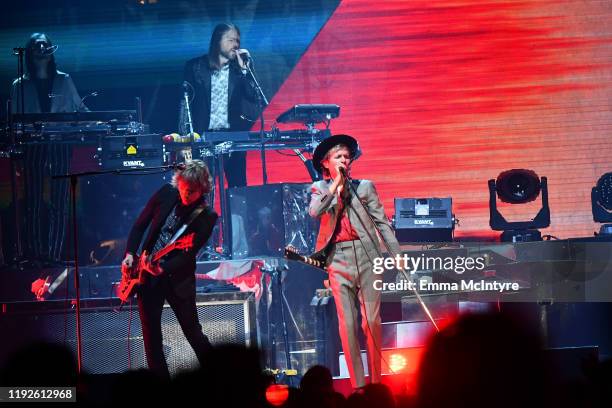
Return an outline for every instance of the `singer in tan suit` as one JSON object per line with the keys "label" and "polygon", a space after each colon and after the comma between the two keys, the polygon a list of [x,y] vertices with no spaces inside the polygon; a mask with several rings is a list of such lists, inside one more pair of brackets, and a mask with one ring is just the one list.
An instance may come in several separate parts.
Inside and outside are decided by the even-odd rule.
{"label": "singer in tan suit", "polygon": [[363,202],[387,243],[391,246],[390,250],[397,254],[400,250],[391,225],[384,213],[384,209],[372,181],[366,180],[351,180],[358,196],[353,195],[349,186],[350,166],[360,153],[357,141],[349,135],[334,135],[317,146],[313,155],[313,165],[326,179],[312,184],[312,195],[309,208],[310,216],[320,219],[320,227],[316,247],[316,251],[326,251],[329,278],[337,309],[340,335],[353,388],[358,389],[366,384],[358,337],[358,311],[356,305],[358,300],[361,310],[362,328],[367,340],[367,350],[370,382],[377,383],[381,381],[381,339],[380,292],[374,289],[373,283],[377,276],[372,271],[373,259],[382,255],[381,246],[375,227],[359,202]]}

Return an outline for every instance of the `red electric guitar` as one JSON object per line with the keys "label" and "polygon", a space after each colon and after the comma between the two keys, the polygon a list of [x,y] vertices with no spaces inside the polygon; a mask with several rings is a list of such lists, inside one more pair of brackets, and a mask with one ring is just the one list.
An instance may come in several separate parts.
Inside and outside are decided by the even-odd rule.
{"label": "red electric guitar", "polygon": [[[122,303],[126,302],[130,297],[134,295],[136,287],[144,282],[144,274],[149,272],[140,267],[139,257],[135,257],[132,267],[128,269],[127,273],[122,274],[122,278],[117,290],[117,296],[121,299]],[[182,249],[187,250],[193,248],[194,233],[191,233],[162,248],[151,257],[151,262],[154,263],[159,262],[159,260],[172,251]]]}

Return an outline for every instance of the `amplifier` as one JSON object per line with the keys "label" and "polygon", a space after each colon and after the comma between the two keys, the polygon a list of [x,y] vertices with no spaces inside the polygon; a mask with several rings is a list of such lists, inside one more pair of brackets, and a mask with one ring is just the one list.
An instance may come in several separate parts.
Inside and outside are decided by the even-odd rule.
{"label": "amplifier", "polygon": [[[118,298],[82,300],[81,311],[81,330],[83,366],[86,372],[94,374],[119,373],[127,370],[147,367],[137,304],[127,305],[119,310]],[[0,314],[0,332],[11,335],[4,336],[0,353],[0,367],[13,350],[36,341],[45,341],[65,344],[72,349],[76,357],[76,310],[65,301],[47,301],[43,302],[18,302],[2,304],[4,313]],[[255,295],[251,292],[234,292],[232,293],[198,294],[196,303],[200,324],[213,345],[232,343],[247,346],[257,346],[256,330]],[[162,318],[163,347],[171,374],[176,374],[183,370],[197,367],[197,359],[186,339],[171,308],[166,304],[163,309]]]}
{"label": "amplifier", "polygon": [[394,205],[395,211],[394,222],[394,226],[397,239],[401,242],[447,242],[452,241],[452,234],[454,227],[454,218],[452,212],[452,200],[450,197],[444,198],[437,198],[394,198]]}
{"label": "amplifier", "polygon": [[161,134],[140,134],[138,135],[129,135],[107,136],[102,139],[99,149],[99,165],[104,169],[112,169],[133,168],[161,166],[163,161]]}

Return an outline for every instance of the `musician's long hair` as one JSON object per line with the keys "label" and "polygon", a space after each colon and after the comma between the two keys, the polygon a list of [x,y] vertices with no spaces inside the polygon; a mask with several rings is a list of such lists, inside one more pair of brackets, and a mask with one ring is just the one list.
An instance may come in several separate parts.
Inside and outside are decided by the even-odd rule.
{"label": "musician's long hair", "polygon": [[[31,35],[25,46],[25,65],[27,77],[31,79],[36,78],[36,68],[34,62],[34,53],[36,41],[44,41],[48,47],[54,46],[47,34],[35,32]],[[57,66],[55,60],[54,54],[51,54],[47,67],[47,74],[49,78],[53,78],[57,72]]]}
{"label": "musician's long hair", "polygon": [[199,184],[202,188],[204,194],[210,193],[212,186],[212,178],[209,170],[206,164],[200,160],[192,160],[185,163],[184,169],[176,171],[172,179],[172,185],[177,188],[178,184],[178,180],[182,180],[190,184]]}
{"label": "musician's long hair", "polygon": [[234,29],[240,37],[240,32],[239,28],[235,25],[231,23],[219,23],[214,29],[211,38],[209,47],[208,56],[210,67],[216,70],[220,69],[219,62],[219,58],[221,47],[221,40],[224,34]]}

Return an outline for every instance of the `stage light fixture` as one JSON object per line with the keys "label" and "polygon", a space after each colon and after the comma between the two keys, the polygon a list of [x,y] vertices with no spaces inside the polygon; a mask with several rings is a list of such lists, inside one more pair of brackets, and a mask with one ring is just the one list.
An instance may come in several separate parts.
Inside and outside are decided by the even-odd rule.
{"label": "stage light fixture", "polygon": [[401,354],[397,353],[394,353],[389,356],[389,367],[392,372],[398,373],[405,369],[408,363],[406,357]]}
{"label": "stage light fixture", "polygon": [[289,395],[289,390],[287,385],[281,384],[272,384],[267,387],[265,394],[266,399],[271,406],[278,407],[283,406],[288,399]]}
{"label": "stage light fixture", "polygon": [[502,202],[513,204],[520,204],[530,202],[536,199],[540,193],[540,180],[535,172],[531,170],[521,169],[514,169],[500,173],[496,181],[497,195]]}
{"label": "stage light fixture", "polygon": [[[533,170],[521,169],[512,169],[500,173],[496,180],[492,179],[488,181],[490,196],[489,206],[490,210],[490,225],[493,230],[502,231],[501,242],[512,242],[535,241],[541,240],[541,234],[538,228],[547,228],[550,224],[550,211],[548,201],[547,178],[538,176]],[[497,197],[500,201],[512,204],[524,204],[535,200],[539,196],[541,196],[542,206],[536,216],[529,221],[508,222],[501,214],[497,208]]]}
{"label": "stage light fixture", "polygon": [[[612,223],[612,172],[608,172],[600,177],[596,184],[592,189],[591,197],[593,220],[599,223]],[[612,224],[605,224],[601,226],[600,234],[612,235]]]}

